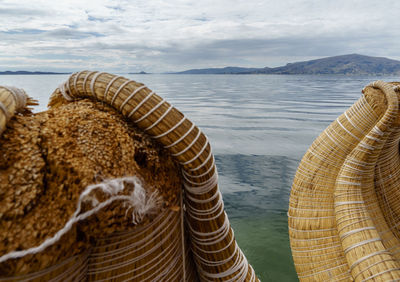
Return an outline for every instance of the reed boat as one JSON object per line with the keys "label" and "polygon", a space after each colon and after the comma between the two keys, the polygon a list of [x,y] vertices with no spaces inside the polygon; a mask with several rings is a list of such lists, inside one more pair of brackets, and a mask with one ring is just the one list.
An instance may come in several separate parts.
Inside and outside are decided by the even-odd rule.
{"label": "reed boat", "polygon": [[399,83],[395,82],[391,83],[376,81],[363,89],[360,99],[328,126],[312,144],[300,162],[292,186],[289,204],[288,219],[290,242],[294,263],[300,281],[400,281],[400,165],[399,142],[400,138]]}
{"label": "reed boat", "polygon": [[0,281],[234,281],[258,281],[254,271],[236,242],[218,185],[218,175],[209,140],[197,126],[178,110],[143,84],[112,74],[101,72],[82,71],[73,74],[51,94],[48,111],[33,114],[29,108],[36,103],[22,89],[0,86]]}

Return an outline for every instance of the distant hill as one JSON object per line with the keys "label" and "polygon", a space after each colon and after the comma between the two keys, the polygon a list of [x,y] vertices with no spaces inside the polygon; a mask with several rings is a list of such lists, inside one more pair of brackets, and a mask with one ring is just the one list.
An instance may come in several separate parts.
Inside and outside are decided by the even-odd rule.
{"label": "distant hill", "polygon": [[382,57],[374,57],[356,54],[350,54],[301,62],[289,63],[285,66],[271,68],[267,67],[263,68],[245,68],[235,67],[208,69],[195,69],[177,73],[179,74],[330,74],[353,75],[393,75],[400,74],[400,61],[390,59]]}
{"label": "distant hill", "polygon": [[350,55],[345,55],[312,60],[303,62],[291,63],[284,66],[265,70],[257,73],[280,74],[334,74],[357,75],[372,75],[395,74],[400,74],[400,61],[393,60],[381,57],[373,57],[356,54],[348,54]]}
{"label": "distant hill", "polygon": [[253,68],[233,67],[225,67],[223,68],[215,68],[197,69],[193,69],[175,73],[176,74],[235,74],[248,72],[247,73],[253,72],[258,70],[258,68]]}
{"label": "distant hill", "polygon": [[0,71],[0,75],[43,75],[60,74],[70,74],[72,73],[67,73],[51,72],[31,71]]}
{"label": "distant hill", "polygon": [[139,71],[141,72],[130,72],[127,74],[150,74],[144,71]]}

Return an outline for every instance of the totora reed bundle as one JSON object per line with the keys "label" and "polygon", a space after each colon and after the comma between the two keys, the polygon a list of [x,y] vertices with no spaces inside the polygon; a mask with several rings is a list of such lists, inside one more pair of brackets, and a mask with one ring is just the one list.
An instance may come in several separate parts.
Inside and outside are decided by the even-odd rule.
{"label": "totora reed bundle", "polygon": [[0,87],[0,231],[0,281],[74,281],[78,280],[99,281],[203,281],[257,281],[255,274],[236,242],[226,214],[218,184],[218,176],[214,158],[207,137],[179,111],[144,85],[123,77],[100,72],[83,71],[72,75],[51,96],[48,111],[33,115],[27,106],[36,104],[22,90],[10,87]]}
{"label": "totora reed bundle", "polygon": [[377,81],[364,88],[362,97],[350,108],[333,122],[314,142],[304,156],[295,175],[291,192],[288,215],[291,249],[298,276],[301,281],[400,281],[400,165],[399,142],[400,138],[399,83],[387,83]]}

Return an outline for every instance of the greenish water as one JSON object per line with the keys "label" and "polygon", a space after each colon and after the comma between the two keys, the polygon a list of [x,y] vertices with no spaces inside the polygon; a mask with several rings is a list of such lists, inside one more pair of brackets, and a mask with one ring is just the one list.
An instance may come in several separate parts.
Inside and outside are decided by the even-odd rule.
{"label": "greenish water", "polygon": [[296,160],[281,156],[225,155],[216,155],[217,166],[219,170],[221,191],[229,190],[224,195],[225,208],[228,215],[238,243],[259,277],[263,281],[297,281],[290,251],[286,213],[287,207],[286,202],[289,196],[289,189],[297,164]]}
{"label": "greenish water", "polygon": [[[219,174],[219,182],[228,216],[240,247],[262,281],[297,281],[290,251],[286,215],[292,180],[301,157],[319,133],[360,97],[362,88],[370,82],[377,79],[393,81],[395,77],[322,76],[280,75],[125,75],[137,81],[145,83],[150,88],[173,104],[199,126],[209,138],[215,155]],[[0,85],[13,85],[25,89],[30,95],[39,100],[41,105],[36,111],[44,110],[48,101],[48,97],[59,84],[67,79],[68,75],[21,75],[12,76],[0,76]]]}
{"label": "greenish water", "polygon": [[231,224],[235,232],[235,236],[238,243],[248,260],[256,271],[256,273],[262,281],[297,281],[297,276],[294,269],[290,249],[288,242],[287,225],[287,219],[286,214],[269,214],[271,215],[257,216],[251,219],[241,218],[231,219]]}

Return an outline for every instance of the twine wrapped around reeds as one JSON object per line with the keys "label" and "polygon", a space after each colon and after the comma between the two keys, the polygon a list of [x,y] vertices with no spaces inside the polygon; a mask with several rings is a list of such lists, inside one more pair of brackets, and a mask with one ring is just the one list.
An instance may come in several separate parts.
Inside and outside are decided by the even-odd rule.
{"label": "twine wrapped around reeds", "polygon": [[300,281],[369,281],[373,280],[382,281],[400,280],[400,203],[399,199],[400,169],[399,143],[400,137],[399,92],[398,83],[387,83],[378,80],[364,88],[362,97],[350,108],[333,122],[314,142],[304,156],[299,166],[294,179],[291,192],[288,215],[290,240],[293,258]]}
{"label": "twine wrapped around reeds", "polygon": [[[74,74],[53,93],[49,105],[51,110],[56,110],[76,100],[87,98],[109,105],[119,111],[128,122],[134,124],[163,146],[180,165],[184,189],[174,198],[176,202],[170,203],[170,208],[161,210],[153,220],[129,230],[114,232],[103,238],[98,238],[93,246],[87,250],[38,272],[18,277],[18,279],[45,279],[53,278],[57,280],[71,279],[108,280],[112,279],[119,280],[131,279],[140,281],[149,280],[160,280],[171,281],[180,280],[193,281],[197,279],[208,281],[257,281],[255,273],[238,246],[234,238],[218,187],[218,176],[213,155],[207,137],[189,120],[179,111],[144,85],[122,77],[100,72],[83,71]],[[51,238],[54,242],[44,242],[37,248],[11,252],[0,257],[0,263],[27,256],[33,256],[40,260],[40,255],[46,252],[47,245],[55,245],[62,236],[67,236],[70,228],[90,212],[94,213],[115,201],[126,201],[125,210],[137,213],[136,204],[131,204],[131,197],[141,186],[136,182],[132,182],[130,191],[126,179],[121,179],[121,190],[116,190],[102,183],[98,187],[85,189],[101,190],[106,196],[95,196],[83,193],[82,202],[91,202],[82,213],[79,208],[60,232]],[[193,256],[195,267],[192,263]]]}
{"label": "twine wrapped around reeds", "polygon": [[24,90],[20,89],[14,87],[0,86],[0,135],[6,129],[6,125],[9,120],[18,112],[29,111],[29,106],[37,105],[37,101],[34,100],[28,97]]}

